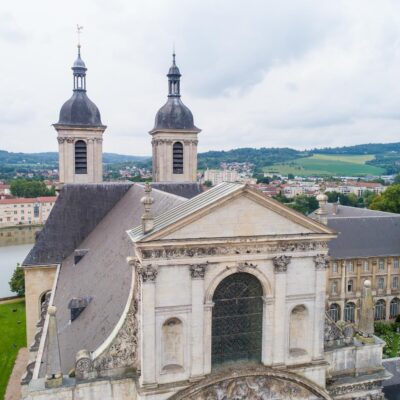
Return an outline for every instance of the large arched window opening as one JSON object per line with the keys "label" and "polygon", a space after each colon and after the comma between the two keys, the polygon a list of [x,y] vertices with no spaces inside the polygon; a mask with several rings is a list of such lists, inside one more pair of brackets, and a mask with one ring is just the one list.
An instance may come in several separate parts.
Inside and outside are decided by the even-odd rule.
{"label": "large arched window opening", "polygon": [[86,142],[82,140],[79,140],[75,142],[75,174],[87,174],[87,147]]}
{"label": "large arched window opening", "polygon": [[175,142],[173,145],[173,173],[176,174],[183,174],[183,144],[180,142]]}
{"label": "large arched window opening", "polygon": [[400,300],[399,298],[395,298],[391,300],[390,305],[390,318],[396,318],[400,313]]}
{"label": "large arched window opening", "polygon": [[340,307],[338,304],[334,303],[332,303],[329,308],[329,309],[328,313],[331,319],[335,322],[337,322],[340,318]]}
{"label": "large arched window opening", "polygon": [[240,360],[247,361],[261,361],[262,337],[262,323],[263,303],[262,299],[263,293],[262,287],[258,279],[252,275],[247,273],[235,273],[225,278],[218,286],[215,291],[213,298],[214,306],[212,316],[212,366],[227,362],[232,362]]}
{"label": "large arched window opening", "polygon": [[355,321],[355,304],[352,302],[347,302],[344,309],[344,319],[346,322],[350,322],[354,323]]}
{"label": "large arched window opening", "polygon": [[382,300],[378,300],[375,305],[375,320],[385,320],[385,315],[386,303],[385,301],[381,299]]}

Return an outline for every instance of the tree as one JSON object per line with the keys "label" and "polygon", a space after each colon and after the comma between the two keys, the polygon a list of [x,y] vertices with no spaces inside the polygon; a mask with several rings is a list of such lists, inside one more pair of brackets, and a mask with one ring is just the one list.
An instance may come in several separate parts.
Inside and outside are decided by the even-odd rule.
{"label": "tree", "polygon": [[293,203],[288,204],[289,206],[297,211],[303,213],[301,214],[307,215],[319,208],[319,205],[317,199],[316,201],[316,197],[303,195],[299,195],[297,196],[296,196]]}
{"label": "tree", "polygon": [[209,187],[213,186],[212,185],[212,182],[209,180],[207,180],[204,182],[204,186]]}
{"label": "tree", "polygon": [[15,293],[19,296],[24,296],[25,294],[25,278],[23,269],[20,265],[19,263],[18,263],[9,282],[10,290]]}
{"label": "tree", "polygon": [[400,174],[397,174],[394,179],[394,184],[400,184]]}
{"label": "tree", "polygon": [[48,189],[43,181],[36,180],[18,179],[15,180],[11,181],[10,186],[11,193],[15,196],[19,197],[32,198],[42,196],[55,196],[55,188]]}
{"label": "tree", "polygon": [[370,206],[371,209],[396,213],[400,213],[400,184],[395,184],[388,187],[385,192],[375,197]]}
{"label": "tree", "polygon": [[289,172],[288,177],[289,180],[293,180],[295,178],[294,174],[290,173]]}

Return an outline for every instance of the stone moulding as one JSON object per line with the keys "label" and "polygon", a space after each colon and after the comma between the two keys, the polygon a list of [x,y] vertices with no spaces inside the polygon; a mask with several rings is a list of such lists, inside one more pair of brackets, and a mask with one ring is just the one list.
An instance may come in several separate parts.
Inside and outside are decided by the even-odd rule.
{"label": "stone moulding", "polygon": [[184,400],[188,399],[197,400],[220,399],[272,400],[277,399],[288,399],[305,400],[313,396],[318,399],[331,400],[333,399],[326,391],[307,379],[291,372],[275,370],[262,366],[251,366],[253,367],[233,368],[224,369],[207,377],[170,397],[169,400]]}
{"label": "stone moulding", "polygon": [[198,246],[178,247],[166,246],[162,248],[157,248],[151,249],[145,248],[137,249],[141,254],[141,259],[168,259],[200,257],[219,256],[271,253],[294,252],[302,252],[322,250],[327,250],[327,243],[323,241],[285,241],[276,243],[247,245],[239,244],[231,246]]}
{"label": "stone moulding", "polygon": [[[355,383],[351,383],[338,386],[334,387],[328,387],[329,393],[333,396],[339,396],[358,392],[373,391],[375,390],[376,392],[372,394],[369,394],[364,398],[368,400],[385,400],[385,397],[381,390],[382,390],[382,380],[368,381]],[[360,398],[363,399],[363,397]]]}

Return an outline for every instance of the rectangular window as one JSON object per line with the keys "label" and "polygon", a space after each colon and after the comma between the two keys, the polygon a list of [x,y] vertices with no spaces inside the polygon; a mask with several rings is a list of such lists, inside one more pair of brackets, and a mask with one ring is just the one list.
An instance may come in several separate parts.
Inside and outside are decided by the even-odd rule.
{"label": "rectangular window", "polygon": [[398,289],[399,285],[399,279],[396,275],[394,278],[393,276],[392,283],[392,288],[394,289]]}
{"label": "rectangular window", "polygon": [[369,263],[368,261],[364,261],[363,266],[363,270],[364,272],[368,272],[369,270]]}
{"label": "rectangular window", "polygon": [[17,214],[17,211],[14,211],[14,214]]}
{"label": "rectangular window", "polygon": [[348,282],[347,291],[349,292],[353,292],[353,280],[349,280]]}
{"label": "rectangular window", "polygon": [[378,265],[379,271],[383,271],[385,270],[385,266],[384,259],[379,259],[379,263]]}
{"label": "rectangular window", "polygon": [[384,288],[384,279],[385,278],[381,277],[378,280],[378,288],[379,290],[383,290]]}
{"label": "rectangular window", "polygon": [[354,272],[354,265],[352,261],[348,261],[346,265],[347,272],[351,273]]}
{"label": "rectangular window", "polygon": [[337,286],[338,286],[336,281],[332,282],[332,295],[338,294],[337,293]]}
{"label": "rectangular window", "polygon": [[333,262],[332,267],[332,272],[333,274],[337,274],[338,270],[338,266],[337,262]]}
{"label": "rectangular window", "polygon": [[393,265],[395,269],[398,269],[399,267],[399,260],[398,258],[394,258],[393,261]]}

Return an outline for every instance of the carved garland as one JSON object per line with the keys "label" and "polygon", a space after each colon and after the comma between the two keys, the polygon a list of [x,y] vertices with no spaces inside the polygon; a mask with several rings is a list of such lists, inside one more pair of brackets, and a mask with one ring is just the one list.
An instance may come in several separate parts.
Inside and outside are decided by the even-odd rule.
{"label": "carved garland", "polygon": [[281,242],[281,243],[262,245],[240,245],[233,247],[222,246],[218,247],[203,247],[181,248],[171,247],[159,249],[141,249],[141,254],[143,259],[153,259],[157,258],[168,259],[182,258],[203,257],[226,255],[255,254],[281,252],[290,252],[323,250],[327,248],[327,242]]}

